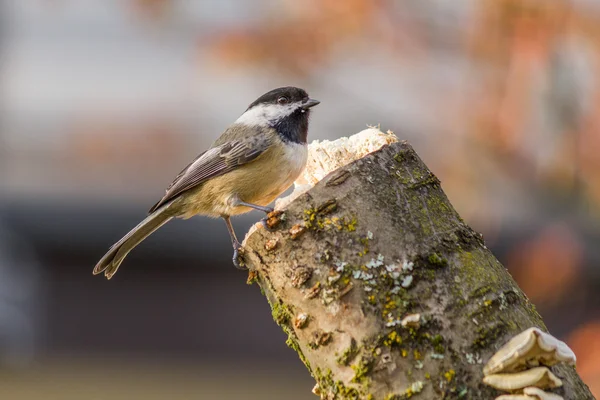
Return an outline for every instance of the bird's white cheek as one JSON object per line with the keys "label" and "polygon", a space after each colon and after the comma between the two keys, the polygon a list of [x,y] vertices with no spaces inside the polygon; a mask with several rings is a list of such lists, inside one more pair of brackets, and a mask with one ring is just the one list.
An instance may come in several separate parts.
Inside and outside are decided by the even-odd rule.
{"label": "bird's white cheek", "polygon": [[269,121],[266,116],[264,108],[257,106],[247,111],[239,117],[236,121],[236,123],[242,124],[250,126],[262,126],[267,125]]}
{"label": "bird's white cheek", "polygon": [[265,126],[277,122],[293,113],[300,105],[300,103],[292,103],[287,105],[269,104],[264,104],[258,105],[248,110],[237,119],[235,123],[239,123],[252,126]]}

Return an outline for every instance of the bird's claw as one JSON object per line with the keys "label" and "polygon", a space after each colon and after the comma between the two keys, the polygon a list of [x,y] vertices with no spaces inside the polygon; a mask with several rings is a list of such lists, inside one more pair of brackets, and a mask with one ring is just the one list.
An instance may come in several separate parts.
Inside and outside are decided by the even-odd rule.
{"label": "bird's claw", "polygon": [[243,251],[243,249],[241,245],[239,245],[234,248],[234,251],[232,260],[235,267],[240,270],[246,270],[248,269],[245,264],[245,262],[242,255]]}

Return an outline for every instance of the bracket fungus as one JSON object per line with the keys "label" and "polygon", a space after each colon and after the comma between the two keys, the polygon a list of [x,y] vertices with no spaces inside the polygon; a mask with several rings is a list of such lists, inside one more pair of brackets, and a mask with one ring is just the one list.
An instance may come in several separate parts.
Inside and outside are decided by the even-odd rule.
{"label": "bracket fungus", "polygon": [[529,387],[524,389],[524,394],[529,396],[537,400],[564,400],[563,397],[557,394],[546,392],[536,387]]}
{"label": "bracket fungus", "polygon": [[560,362],[565,362],[569,364],[574,365],[576,361],[576,357],[572,350],[563,342],[537,328],[533,327],[528,329],[517,335],[509,341],[495,353],[484,367],[483,370],[484,375],[494,374],[500,372],[514,372],[528,367],[537,366],[541,364],[548,366],[554,365]]}
{"label": "bracket fungus", "polygon": [[544,389],[547,388],[554,388],[562,386],[562,381],[558,378],[546,367],[538,367],[519,372],[513,373],[492,374],[484,377],[483,382],[488,385],[500,390],[509,391],[517,390],[532,386]]}
{"label": "bracket fungus", "polygon": [[522,394],[511,394],[498,396],[495,400],[565,400],[562,396],[554,393],[546,392],[536,387],[528,387],[524,389]]}

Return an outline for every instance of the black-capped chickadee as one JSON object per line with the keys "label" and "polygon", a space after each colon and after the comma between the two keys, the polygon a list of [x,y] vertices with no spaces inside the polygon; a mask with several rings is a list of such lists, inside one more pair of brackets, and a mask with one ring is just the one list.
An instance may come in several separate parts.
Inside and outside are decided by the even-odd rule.
{"label": "black-capped chickadee", "polygon": [[258,98],[247,109],[232,125],[228,127],[209,149],[201,154],[179,173],[168,188],[163,198],[151,208],[147,217],[120,240],[114,244],[94,268],[93,274],[104,273],[109,280],[131,250],[152,233],[173,218],[178,217],[187,219],[195,215],[224,218],[234,249],[233,263],[239,267],[239,252],[241,245],[237,239],[230,221],[230,216],[245,213],[255,209],[268,213],[274,210],[266,206],[291,186],[303,170],[307,160],[307,137],[310,109],[320,102],[310,98],[305,90],[294,87],[283,87],[272,90]]}

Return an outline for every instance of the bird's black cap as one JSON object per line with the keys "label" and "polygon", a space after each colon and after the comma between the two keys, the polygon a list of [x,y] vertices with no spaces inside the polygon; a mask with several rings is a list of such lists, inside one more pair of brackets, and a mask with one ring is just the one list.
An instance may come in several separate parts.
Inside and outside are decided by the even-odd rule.
{"label": "bird's black cap", "polygon": [[308,93],[304,90],[300,88],[288,86],[289,87],[282,87],[274,89],[266,93],[259,97],[259,98],[249,105],[248,110],[259,104],[276,104],[281,97],[286,97],[289,101],[291,103],[307,100],[309,99]]}

